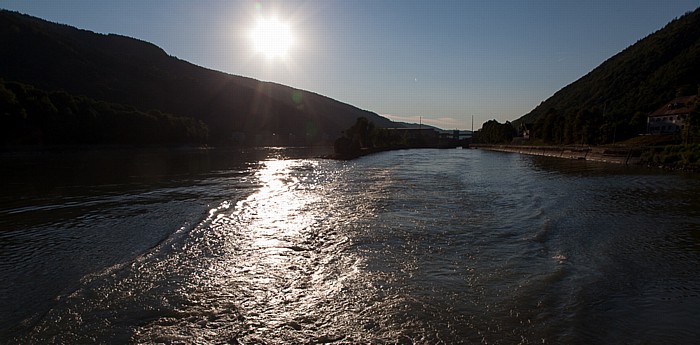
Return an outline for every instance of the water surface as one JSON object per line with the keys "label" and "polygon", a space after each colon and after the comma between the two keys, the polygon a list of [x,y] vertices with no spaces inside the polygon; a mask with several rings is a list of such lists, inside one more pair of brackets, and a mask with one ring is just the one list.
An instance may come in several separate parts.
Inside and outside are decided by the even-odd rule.
{"label": "water surface", "polygon": [[0,284],[2,305],[8,305],[0,318],[0,338],[10,343],[126,343],[487,343],[491,344],[538,343],[693,343],[698,336],[700,296],[700,181],[697,177],[613,165],[474,150],[409,150],[382,153],[347,162],[317,159],[309,152],[279,150],[152,152],[89,156],[5,157],[16,174],[2,173],[9,187],[0,204],[0,274],[9,278]]}

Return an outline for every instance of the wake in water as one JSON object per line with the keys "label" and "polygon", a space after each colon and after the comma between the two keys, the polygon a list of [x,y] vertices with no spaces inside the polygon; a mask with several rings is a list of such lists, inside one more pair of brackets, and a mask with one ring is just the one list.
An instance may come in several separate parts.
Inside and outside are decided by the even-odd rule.
{"label": "wake in water", "polygon": [[[661,224],[665,234],[645,224],[634,204],[647,213],[659,192],[645,187],[662,188],[656,177],[606,176],[581,165],[562,173],[531,158],[470,151],[425,151],[389,152],[348,163],[310,159],[268,159],[251,166],[252,173],[231,177],[244,183],[220,180],[215,189],[232,188],[229,198],[210,210],[195,226],[184,227],[135,260],[84,277],[78,290],[57,299],[47,314],[28,319],[24,325],[31,330],[14,338],[13,343],[497,343],[559,343],[620,342],[624,339],[681,341],[691,339],[690,325],[697,316],[691,310],[700,304],[698,276],[678,273],[698,271],[690,263],[697,259],[697,242],[688,242],[685,231],[673,233],[670,229],[691,229],[700,223],[698,214],[688,216],[688,209],[678,211],[686,217]],[[630,315],[650,306],[665,314],[675,326]],[[651,196],[618,211],[609,206],[629,202],[641,192]],[[677,304],[678,291],[684,291],[684,307]],[[637,276],[656,282],[657,286],[649,286]],[[668,256],[679,251],[678,243],[686,245],[675,258]],[[629,323],[614,322],[623,315]],[[694,210],[696,199],[686,202]],[[625,286],[635,288],[635,293],[623,290]],[[655,296],[670,303],[658,304]],[[668,261],[679,267],[669,270]]]}
{"label": "wake in water", "polygon": [[353,221],[360,215],[367,216],[361,198],[340,192],[345,188],[333,177],[339,172],[324,170],[333,162],[271,160],[263,162],[256,176],[260,189],[244,200],[225,202],[210,211],[207,217],[193,229],[179,231],[151,252],[126,265],[116,266],[96,275],[86,277],[78,291],[62,299],[34,328],[31,334],[20,340],[38,343],[48,340],[61,343],[118,342],[150,343],[155,342],[268,342],[274,339],[281,342],[295,342],[312,339],[322,342],[345,339],[356,333],[347,320],[361,320],[360,314],[350,318],[337,314],[352,311],[357,314],[366,310],[361,294],[353,293],[351,299],[345,298],[349,289],[370,292],[371,288],[356,280],[362,259],[348,252],[351,242],[345,233],[352,232]]}

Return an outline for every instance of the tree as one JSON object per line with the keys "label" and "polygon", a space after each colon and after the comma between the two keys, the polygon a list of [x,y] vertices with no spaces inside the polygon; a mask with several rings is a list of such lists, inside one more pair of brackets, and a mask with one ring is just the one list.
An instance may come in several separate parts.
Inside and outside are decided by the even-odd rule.
{"label": "tree", "polygon": [[511,142],[516,133],[515,129],[511,123],[507,121],[503,125],[494,119],[488,121],[483,124],[481,129],[478,133],[477,141],[482,143],[489,144],[506,144]]}
{"label": "tree", "polygon": [[549,143],[553,141],[555,136],[555,132],[557,129],[557,122],[559,115],[557,110],[551,107],[545,114],[545,115],[536,121],[535,125],[537,136],[544,141]]}
{"label": "tree", "polygon": [[687,117],[683,135],[685,144],[690,144],[700,142],[700,106],[697,101],[692,110]]}

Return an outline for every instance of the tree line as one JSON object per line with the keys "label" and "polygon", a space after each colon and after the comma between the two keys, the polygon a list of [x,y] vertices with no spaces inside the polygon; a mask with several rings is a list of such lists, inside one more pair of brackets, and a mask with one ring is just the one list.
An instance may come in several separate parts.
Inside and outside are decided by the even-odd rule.
{"label": "tree line", "polygon": [[128,105],[100,101],[86,97],[73,95],[63,91],[44,91],[33,86],[16,82],[7,82],[0,79],[0,146],[27,145],[177,145],[206,143],[208,136],[208,128],[203,122],[192,118],[173,115],[156,110],[145,112]]}
{"label": "tree line", "polygon": [[[551,108],[533,124],[529,125],[532,136],[546,144],[568,145],[572,144],[593,145],[609,144],[632,138],[647,132],[647,120],[649,112],[630,110],[631,116],[620,117],[604,106],[591,108],[580,108],[565,112]],[[684,120],[685,124],[678,136],[678,142],[700,142],[700,108],[696,102],[691,112]],[[693,95],[687,88],[684,92],[679,91],[678,95]],[[700,96],[700,88],[697,92]]]}
{"label": "tree line", "polygon": [[410,148],[421,148],[446,147],[459,144],[451,139],[440,139],[439,135],[436,129],[428,127],[424,128],[385,128],[379,127],[365,117],[358,117],[355,124],[343,132],[341,137],[337,139],[334,144],[335,153],[338,158],[353,158],[368,153],[388,150]]}
{"label": "tree line", "polygon": [[509,144],[517,134],[515,129],[511,122],[507,121],[503,124],[494,119],[488,121],[483,124],[481,129],[473,133],[473,137],[472,141],[475,143],[490,144]]}
{"label": "tree line", "polygon": [[[647,132],[647,118],[650,112],[636,111],[630,116],[620,117],[616,115],[619,111],[612,111],[604,106],[589,108],[581,107],[566,111],[561,111],[555,108],[551,108],[533,123],[520,123],[518,127],[507,121],[503,124],[493,119],[483,124],[482,129],[474,133],[474,142],[489,144],[505,144],[510,143],[514,137],[521,135],[527,129],[531,139],[539,143],[549,145],[601,145],[614,143],[635,137]],[[677,143],[700,143],[700,102],[696,102],[690,114],[684,119],[685,123],[683,129],[677,136]],[[687,95],[692,94],[687,87],[683,92],[679,91],[677,95]],[[697,92],[700,98],[700,87]]]}
{"label": "tree line", "polygon": [[364,117],[359,117],[353,125],[342,133],[341,137],[335,140],[334,145],[334,152],[340,157],[351,158],[361,155],[363,151],[373,151],[391,148],[409,147],[409,139],[405,132],[393,131],[389,129],[377,127],[373,122]]}
{"label": "tree line", "polygon": [[606,108],[582,108],[563,113],[553,108],[548,111],[531,126],[535,137],[546,143],[564,145],[570,144],[597,145],[611,143],[633,137],[646,132],[647,114],[638,111],[630,118],[618,119],[606,113]]}

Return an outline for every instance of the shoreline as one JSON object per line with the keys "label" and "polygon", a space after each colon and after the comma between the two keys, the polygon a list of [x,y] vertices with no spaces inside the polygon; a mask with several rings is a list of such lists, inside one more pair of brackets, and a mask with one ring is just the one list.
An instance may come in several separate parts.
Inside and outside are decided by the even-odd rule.
{"label": "shoreline", "polygon": [[513,145],[498,145],[472,144],[469,148],[481,149],[493,151],[506,152],[551,157],[582,160],[609,163],[629,165],[641,165],[641,156],[644,148],[622,148],[600,147],[576,146],[535,146]]}

